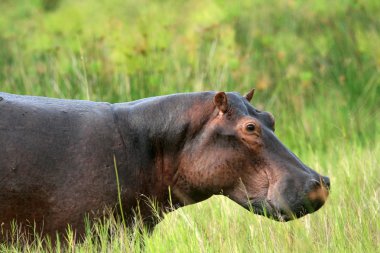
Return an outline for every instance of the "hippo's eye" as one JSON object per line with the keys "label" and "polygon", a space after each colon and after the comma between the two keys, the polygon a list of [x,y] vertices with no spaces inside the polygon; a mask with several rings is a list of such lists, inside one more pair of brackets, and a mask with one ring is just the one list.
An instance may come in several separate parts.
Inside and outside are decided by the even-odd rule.
{"label": "hippo's eye", "polygon": [[256,128],[254,124],[252,123],[250,123],[246,125],[246,131],[249,132],[253,132],[255,129]]}

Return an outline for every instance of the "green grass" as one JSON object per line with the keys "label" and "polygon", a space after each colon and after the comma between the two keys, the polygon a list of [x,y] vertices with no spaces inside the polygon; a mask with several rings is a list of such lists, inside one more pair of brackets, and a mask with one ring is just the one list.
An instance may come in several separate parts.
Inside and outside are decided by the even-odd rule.
{"label": "green grass", "polygon": [[[292,222],[278,223],[250,213],[224,197],[214,197],[202,203],[186,207],[169,214],[157,227],[152,236],[139,235],[138,229],[126,230],[118,221],[108,220],[89,229],[85,242],[79,245],[70,239],[66,251],[139,252],[142,239],[145,243],[145,250],[151,252],[379,252],[380,244],[380,145],[379,141],[380,101],[380,5],[379,1],[258,1],[177,1],[172,0],[152,1],[111,0],[107,1],[41,0],[3,0],[0,4],[0,90],[13,93],[116,102],[128,101],[144,97],[180,92],[219,90],[246,92],[254,86],[257,90],[253,104],[272,112],[276,118],[276,135],[308,165],[331,179],[332,191],[326,205],[316,213]],[[27,252],[42,252],[42,240],[26,244],[17,235],[12,245],[0,245],[0,252],[17,252],[22,248]],[[109,236],[107,227],[111,227],[113,236]]]}

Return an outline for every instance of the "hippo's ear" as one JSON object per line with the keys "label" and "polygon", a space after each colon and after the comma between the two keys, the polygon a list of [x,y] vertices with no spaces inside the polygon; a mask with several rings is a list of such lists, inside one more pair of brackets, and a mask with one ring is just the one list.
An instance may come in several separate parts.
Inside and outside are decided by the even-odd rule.
{"label": "hippo's ear", "polygon": [[214,103],[222,113],[226,113],[228,109],[228,105],[227,96],[225,93],[226,92],[219,92],[215,95],[214,99]]}
{"label": "hippo's ear", "polygon": [[245,97],[249,102],[252,100],[255,90],[254,88],[246,94]]}

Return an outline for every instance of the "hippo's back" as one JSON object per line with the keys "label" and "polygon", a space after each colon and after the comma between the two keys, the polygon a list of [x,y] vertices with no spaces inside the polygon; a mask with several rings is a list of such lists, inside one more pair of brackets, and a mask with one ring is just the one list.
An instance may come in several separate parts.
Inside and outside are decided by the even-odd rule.
{"label": "hippo's back", "polygon": [[118,152],[122,144],[115,126],[111,105],[107,103],[99,103],[86,101],[68,100],[39,97],[13,95],[5,93],[0,93],[0,222],[6,222],[14,218],[21,221],[45,221],[44,230],[49,232],[49,227],[57,228],[68,223],[74,224],[82,221],[85,212],[102,208],[104,204],[111,204],[117,189],[114,185],[113,155]]}

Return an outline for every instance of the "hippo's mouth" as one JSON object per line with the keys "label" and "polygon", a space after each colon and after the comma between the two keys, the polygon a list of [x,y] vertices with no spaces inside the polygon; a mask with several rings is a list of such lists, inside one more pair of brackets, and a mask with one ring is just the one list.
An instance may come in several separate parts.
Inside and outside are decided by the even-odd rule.
{"label": "hippo's mouth", "polygon": [[253,199],[248,201],[245,205],[243,205],[246,209],[256,214],[261,215],[274,220],[281,222],[285,222],[299,218],[309,213],[305,208],[301,207],[294,211],[276,208],[274,204],[270,201],[266,200],[258,201]]}

